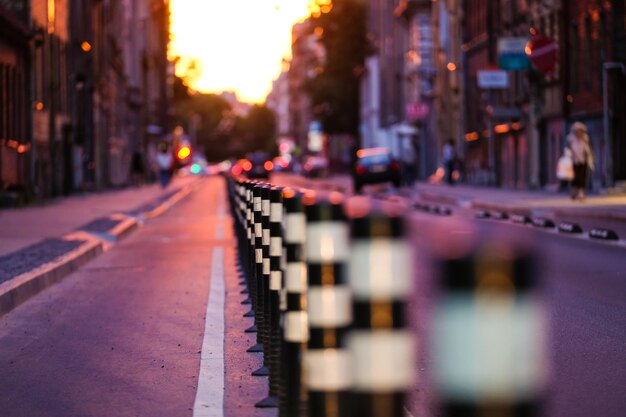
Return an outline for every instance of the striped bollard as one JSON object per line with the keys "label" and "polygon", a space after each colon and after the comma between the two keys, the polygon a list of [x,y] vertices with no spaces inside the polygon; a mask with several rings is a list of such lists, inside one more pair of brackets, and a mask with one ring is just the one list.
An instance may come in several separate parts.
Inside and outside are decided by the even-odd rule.
{"label": "striped bollard", "polygon": [[544,318],[539,295],[534,255],[529,253],[517,253],[501,241],[497,246],[484,246],[471,253],[442,260],[440,266],[440,296],[436,307],[433,331],[433,351],[435,362],[435,377],[439,395],[441,415],[445,417],[488,416],[532,417],[541,415],[546,377],[545,333]]}
{"label": "striped bollard", "polygon": [[306,228],[306,219],[302,194],[287,187],[283,192],[284,217],[283,222],[284,270],[284,286],[286,303],[282,327],[282,367],[284,379],[284,391],[281,395],[279,413],[280,417],[305,417],[307,412],[307,390],[304,381],[303,360],[309,338],[307,311],[307,269],[305,261],[304,247]]}
{"label": "striped bollard", "polygon": [[268,200],[263,199],[264,211],[269,211],[268,222],[268,229],[263,229],[264,234],[268,230],[269,235],[265,241],[269,241],[267,255],[264,259],[264,264],[269,271],[267,276],[266,321],[266,329],[264,357],[264,362],[269,371],[269,395],[254,406],[259,407],[277,407],[279,399],[280,373],[280,336],[279,331],[280,309],[280,292],[282,285],[281,259],[282,253],[282,217],[283,213],[282,200],[282,188],[273,186],[267,189]]}
{"label": "striped bollard", "polygon": [[246,333],[252,333],[256,332],[256,315],[255,311],[256,307],[257,291],[255,279],[255,272],[254,235],[254,217],[253,194],[253,190],[254,182],[248,180],[244,182],[244,197],[246,228],[246,235],[247,239],[246,244],[247,259],[246,268],[246,276],[249,292],[249,296],[252,301],[252,307],[248,312],[244,314],[244,317],[254,317],[255,323],[250,328],[246,329]]}
{"label": "striped bollard", "polygon": [[262,184],[255,182],[251,184],[252,200],[252,219],[253,257],[254,263],[251,274],[253,283],[255,289],[253,298],[254,298],[255,321],[257,334],[257,343],[248,349],[247,352],[263,352],[263,335],[261,330],[264,324],[263,299],[263,289],[262,285],[263,273],[262,225],[262,205],[261,192]]}
{"label": "striped bollard", "polygon": [[307,309],[309,324],[309,338],[305,361],[306,382],[308,391],[309,417],[340,417],[347,416],[349,411],[349,394],[351,386],[351,372],[349,352],[346,345],[347,332],[352,319],[350,290],[347,284],[346,265],[349,256],[348,235],[348,227],[340,201],[334,197],[332,201],[315,201],[315,196],[305,196],[305,208],[307,221],[306,232],[305,253],[307,264],[308,290]]}
{"label": "striped bollard", "polygon": [[353,300],[353,323],[348,342],[352,359],[353,391],[351,415],[355,417],[404,417],[404,406],[407,392],[414,383],[416,371],[415,354],[415,340],[407,324],[406,304],[412,293],[412,274],[410,248],[404,238],[404,223],[402,218],[376,213],[353,219],[351,232],[352,242],[349,266],[349,279]]}

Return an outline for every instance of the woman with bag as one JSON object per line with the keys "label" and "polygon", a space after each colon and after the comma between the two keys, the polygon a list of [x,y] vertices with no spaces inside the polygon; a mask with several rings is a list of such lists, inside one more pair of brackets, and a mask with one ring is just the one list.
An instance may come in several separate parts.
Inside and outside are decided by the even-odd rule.
{"label": "woman with bag", "polygon": [[594,159],[590,144],[586,126],[580,122],[575,122],[572,126],[567,138],[572,154],[574,177],[572,181],[571,192],[571,199],[577,199],[584,200],[584,190],[587,184],[587,179],[589,170],[594,171]]}

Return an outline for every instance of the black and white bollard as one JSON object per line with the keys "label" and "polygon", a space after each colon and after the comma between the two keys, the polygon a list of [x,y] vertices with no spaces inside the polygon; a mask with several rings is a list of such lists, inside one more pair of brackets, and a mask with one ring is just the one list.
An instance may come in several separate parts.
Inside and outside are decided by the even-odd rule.
{"label": "black and white bollard", "polygon": [[341,203],[338,199],[319,201],[313,196],[305,196],[306,228],[305,254],[307,263],[308,289],[307,309],[309,324],[309,334],[308,349],[305,355],[305,373],[308,392],[309,417],[336,417],[347,416],[349,412],[349,397],[352,375],[349,352],[345,343],[349,326],[352,320],[352,307],[346,272],[349,255],[348,227]]}
{"label": "black and white bollard", "polygon": [[261,331],[264,324],[263,299],[263,265],[262,232],[262,213],[261,192],[262,184],[255,182],[251,184],[252,212],[252,221],[253,257],[254,264],[251,268],[252,284],[254,288],[254,301],[253,305],[255,312],[255,323],[257,331],[257,343],[247,350],[249,352],[263,352],[263,335]]}
{"label": "black and white bollard", "polygon": [[281,393],[279,413],[280,417],[303,417],[307,415],[307,392],[303,370],[303,358],[306,351],[309,335],[307,312],[307,269],[304,249],[306,229],[306,219],[302,194],[290,188],[285,188],[283,192],[283,204],[284,210],[283,227],[284,287],[286,303],[282,324],[282,370],[285,391]]}
{"label": "black and white bollard", "polygon": [[416,373],[415,352],[415,341],[407,322],[406,304],[412,293],[412,275],[410,248],[404,238],[404,223],[401,217],[381,214],[371,214],[353,219],[351,233],[352,241],[349,265],[349,279],[353,300],[353,324],[348,341],[352,362],[353,387],[351,415],[355,417],[403,417],[406,394],[414,383]]}
{"label": "black and white bollard", "polygon": [[544,316],[541,302],[535,255],[506,245],[504,241],[496,245],[482,246],[470,253],[441,260],[439,271],[440,296],[436,307],[433,328],[433,353],[435,361],[435,377],[439,395],[441,417],[490,416],[530,417],[541,415],[546,379],[546,350]]}

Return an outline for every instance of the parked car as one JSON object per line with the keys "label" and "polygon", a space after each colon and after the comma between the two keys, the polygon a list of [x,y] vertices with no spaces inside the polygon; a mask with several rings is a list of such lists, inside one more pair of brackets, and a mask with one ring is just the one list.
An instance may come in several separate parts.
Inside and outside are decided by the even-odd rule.
{"label": "parked car", "polygon": [[269,156],[264,152],[259,151],[249,154],[247,157],[251,164],[250,169],[245,171],[248,177],[251,178],[268,179],[274,167],[274,165]]}
{"label": "parked car", "polygon": [[355,192],[359,193],[364,185],[370,184],[390,182],[396,187],[400,187],[401,183],[401,166],[399,161],[395,160],[388,148],[365,148],[357,151],[357,158],[353,172],[353,182]]}
{"label": "parked car", "polygon": [[311,178],[316,178],[323,177],[328,175],[328,161],[325,157],[316,155],[308,155],[303,159],[302,174],[305,176]]}

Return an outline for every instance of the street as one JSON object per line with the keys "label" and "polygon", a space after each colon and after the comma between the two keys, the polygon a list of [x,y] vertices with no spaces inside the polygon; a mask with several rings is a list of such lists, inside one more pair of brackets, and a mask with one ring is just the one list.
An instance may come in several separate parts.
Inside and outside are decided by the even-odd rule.
{"label": "street", "polygon": [[[198,397],[202,391],[216,416],[273,416],[276,411],[256,409],[252,405],[267,394],[267,378],[249,376],[260,364],[261,354],[244,352],[255,339],[242,331],[253,323],[241,315],[248,310],[242,306],[231,217],[227,208],[225,181],[219,177],[205,178],[191,195],[82,268],[0,318],[0,407],[3,416],[198,416]],[[428,333],[434,301],[431,256],[437,247],[449,245],[465,233],[496,238],[522,234],[542,255],[541,275],[545,283],[544,302],[549,314],[549,378],[546,416],[621,416],[626,406],[626,370],[622,365],[626,357],[626,262],[625,247],[566,236],[493,220],[474,219],[471,210],[457,208],[451,216],[442,216],[410,210],[408,227],[419,273],[415,277],[416,289],[410,301],[411,319],[421,342],[415,371],[419,380],[405,408],[414,416],[436,416],[432,401],[437,397],[432,384],[432,352],[428,348]],[[206,308],[215,295],[208,290],[221,281],[226,294],[221,311]],[[206,348],[222,350],[208,368],[203,359]],[[198,382],[201,368],[208,369],[209,383]],[[222,321],[221,336],[211,326]],[[223,413],[214,407],[222,401]],[[223,368],[224,379],[215,376]]]}

